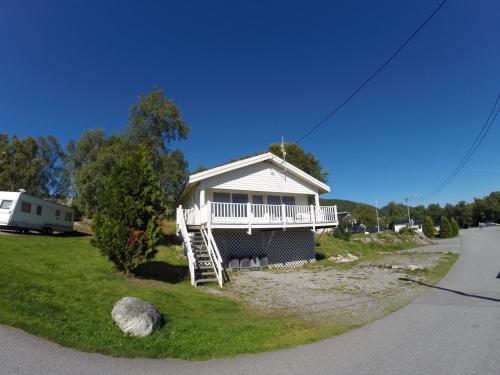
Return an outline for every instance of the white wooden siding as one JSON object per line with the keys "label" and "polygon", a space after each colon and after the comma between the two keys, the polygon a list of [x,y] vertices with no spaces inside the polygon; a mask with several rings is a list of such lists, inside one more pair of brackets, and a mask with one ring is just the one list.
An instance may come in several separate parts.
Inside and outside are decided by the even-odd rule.
{"label": "white wooden siding", "polygon": [[268,162],[264,162],[252,165],[210,178],[204,181],[205,188],[221,190],[237,190],[261,192],[295,194],[308,194],[312,195],[317,193],[317,189],[309,185],[295,177],[287,174],[286,178],[283,170]]}

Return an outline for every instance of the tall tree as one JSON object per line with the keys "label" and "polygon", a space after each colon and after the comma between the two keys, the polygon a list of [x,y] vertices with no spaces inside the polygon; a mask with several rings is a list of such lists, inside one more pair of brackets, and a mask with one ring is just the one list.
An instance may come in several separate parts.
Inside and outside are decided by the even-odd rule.
{"label": "tall tree", "polygon": [[128,153],[119,156],[110,173],[105,179],[101,190],[98,195],[98,209],[93,223],[94,237],[93,244],[120,270],[127,274],[133,271],[137,266],[153,257],[156,252],[156,245],[160,236],[160,229],[159,218],[161,210],[161,192],[148,151],[142,146],[130,148]]}
{"label": "tall tree", "polygon": [[68,180],[65,165],[65,155],[55,137],[52,136],[35,138],[29,137],[21,139],[14,135],[11,140],[6,134],[0,135],[0,190],[16,191],[22,188],[27,190],[28,193],[41,197],[50,197],[61,198],[66,195]]}
{"label": "tall tree", "polygon": [[452,218],[450,222],[451,229],[451,233],[453,237],[458,236],[460,228],[455,218]]}
{"label": "tall tree", "polygon": [[171,208],[177,194],[188,174],[188,164],[180,150],[170,150],[171,142],[187,139],[190,130],[188,126],[182,119],[179,108],[170,100],[165,97],[163,91],[159,89],[155,89],[148,94],[139,97],[138,102],[132,106],[129,114],[128,129],[126,135],[133,143],[144,145],[150,152],[154,169],[157,173],[161,189],[164,197],[163,201],[166,208]]}
{"label": "tall tree", "polygon": [[368,227],[375,227],[377,224],[376,212],[373,207],[365,204],[360,203],[351,211],[351,215],[359,221],[364,224]]}
{"label": "tall tree", "polygon": [[429,238],[434,238],[435,236],[434,224],[431,217],[429,216],[427,216],[424,221],[423,228],[423,233]]}
{"label": "tall tree", "polygon": [[452,237],[452,231],[451,224],[449,220],[446,216],[442,216],[440,226],[440,234],[439,232],[440,238],[448,238]]}
{"label": "tall tree", "polygon": [[168,151],[169,144],[174,141],[187,139],[190,130],[188,126],[182,119],[178,107],[170,100],[165,97],[161,89],[155,88],[148,94],[140,96],[137,103],[133,105],[129,113],[128,134],[134,142],[142,144],[146,146],[148,150],[157,150]]}
{"label": "tall tree", "polygon": [[[313,154],[306,152],[297,144],[288,143],[284,145],[286,152],[286,161],[321,181],[325,183],[330,172],[329,170],[324,170],[319,160]],[[281,144],[271,144],[269,147],[269,151],[279,157],[283,157]]]}
{"label": "tall tree", "polygon": [[132,150],[134,145],[120,136],[115,136],[104,140],[100,146],[88,152],[84,162],[79,164],[80,166],[74,173],[74,179],[76,187],[76,201],[80,210],[88,217],[92,217],[96,211],[98,206],[98,197],[108,176],[116,163],[122,156],[128,154],[131,148]]}

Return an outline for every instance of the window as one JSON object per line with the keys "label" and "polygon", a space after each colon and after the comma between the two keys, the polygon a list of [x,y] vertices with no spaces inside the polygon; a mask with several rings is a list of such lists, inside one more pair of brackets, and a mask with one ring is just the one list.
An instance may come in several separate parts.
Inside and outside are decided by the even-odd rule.
{"label": "window", "polygon": [[216,202],[230,203],[231,202],[231,198],[229,193],[225,193],[215,192],[213,194],[213,201]]}
{"label": "window", "polygon": [[71,222],[72,220],[72,213],[68,212],[66,213],[65,214],[65,221]]}
{"label": "window", "polygon": [[233,208],[232,216],[239,217],[246,217],[247,215],[247,207],[246,203],[248,202],[248,195],[246,194],[232,194],[232,202],[234,203],[238,203],[238,205],[233,205],[232,210]]}
{"label": "window", "polygon": [[286,205],[295,205],[295,197],[291,196],[282,196],[282,203]]}
{"label": "window", "polygon": [[254,195],[252,196],[253,204],[263,204],[264,202],[263,196],[261,195]]}
{"label": "window", "polygon": [[[252,215],[255,217],[262,217],[264,216],[265,206],[252,206]],[[264,201],[263,196],[261,195],[254,195],[253,194],[252,199],[253,204],[263,205]]]}
{"label": "window", "polygon": [[57,221],[59,219],[60,215],[61,211],[60,213],[60,210],[55,210],[55,214]]}
{"label": "window", "polygon": [[232,194],[232,202],[235,203],[247,203],[248,201],[248,195],[246,194]]}
{"label": "window", "polygon": [[281,203],[281,198],[280,196],[268,195],[267,198],[267,203],[271,205],[280,205]]}
{"label": "window", "polygon": [[10,209],[12,205],[13,201],[9,200],[3,200],[0,205],[0,209]]}
{"label": "window", "polygon": [[38,205],[36,210],[36,214],[40,216],[41,214],[42,216],[42,206]]}
{"label": "window", "polygon": [[31,213],[31,203],[23,201],[21,203],[21,212],[27,213]]}

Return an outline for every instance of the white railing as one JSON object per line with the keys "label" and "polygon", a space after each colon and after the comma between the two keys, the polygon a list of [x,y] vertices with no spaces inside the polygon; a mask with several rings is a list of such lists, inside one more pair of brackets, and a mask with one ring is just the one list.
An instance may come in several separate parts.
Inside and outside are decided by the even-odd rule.
{"label": "white railing", "polygon": [[189,210],[183,210],[181,205],[177,208],[176,217],[177,233],[181,232],[181,234],[188,259],[190,275],[191,279],[191,284],[196,287],[195,272],[195,263],[196,263],[193,251],[192,250],[190,239],[187,231],[185,211]]}
{"label": "white railing", "polygon": [[265,225],[281,225],[283,226],[297,224],[309,224],[315,228],[316,224],[332,223],[338,224],[337,210],[336,206],[293,205],[281,205],[238,203],[208,202],[198,210],[193,208],[182,210],[182,215],[187,225],[226,224],[232,224],[249,225],[249,232],[252,224]]}
{"label": "white railing", "polygon": [[336,206],[321,206],[317,207],[313,205],[278,205],[238,203],[208,202],[201,210],[201,223],[210,222],[216,224],[280,224],[284,225],[291,224],[308,224],[337,223],[337,211]]}
{"label": "white railing", "polygon": [[214,238],[210,229],[210,227],[202,227],[201,231],[203,239],[213,265],[214,271],[220,287],[222,288],[223,284],[223,267],[222,265],[223,261]]}

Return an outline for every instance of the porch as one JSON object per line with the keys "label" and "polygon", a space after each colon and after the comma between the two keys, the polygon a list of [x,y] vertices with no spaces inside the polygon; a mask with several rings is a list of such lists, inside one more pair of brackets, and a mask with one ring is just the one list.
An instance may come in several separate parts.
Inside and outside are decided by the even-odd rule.
{"label": "porch", "polygon": [[338,226],[337,210],[336,206],[295,205],[275,204],[236,203],[218,202],[212,202],[208,201],[199,209],[194,208],[184,209],[180,205],[187,227],[207,225],[212,228],[247,229],[251,234],[251,229],[298,227],[312,227],[312,229],[327,227]]}

